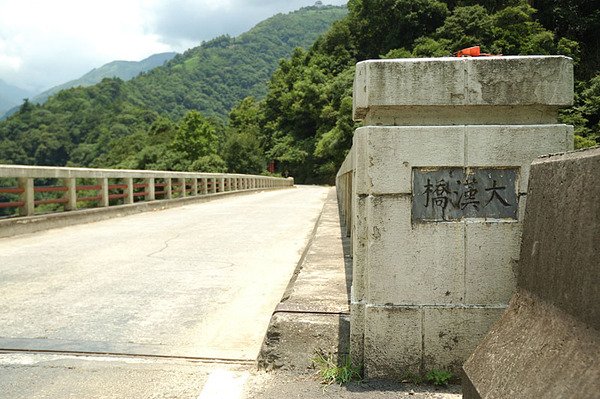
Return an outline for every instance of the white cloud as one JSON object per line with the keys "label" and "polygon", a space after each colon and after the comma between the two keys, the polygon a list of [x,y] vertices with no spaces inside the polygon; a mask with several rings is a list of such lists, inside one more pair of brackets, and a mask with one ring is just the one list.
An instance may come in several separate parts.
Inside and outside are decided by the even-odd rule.
{"label": "white cloud", "polygon": [[18,72],[22,64],[22,60],[19,57],[0,54],[0,74],[4,71],[11,72]]}
{"label": "white cloud", "polygon": [[[291,11],[314,4],[315,0],[173,0],[154,3],[154,29],[166,42],[176,47],[196,45],[203,40],[208,40],[223,34],[237,35],[249,29],[257,23],[277,13]],[[323,4],[333,4],[338,5],[345,4],[347,0],[325,0]]]}
{"label": "white cloud", "polygon": [[[314,0],[105,0],[0,0],[0,79],[27,89],[40,90],[78,77],[92,69],[114,60],[140,60],[152,54],[167,51],[182,51],[201,42],[222,34],[236,35],[248,29],[261,20],[275,14],[314,4]],[[346,0],[332,0],[333,4],[343,4]]]}
{"label": "white cloud", "polygon": [[75,0],[0,0],[0,50],[0,79],[30,89],[39,89],[62,83],[80,76],[93,68],[116,59],[139,60],[151,54],[170,50],[169,46],[161,42],[159,36],[149,33],[146,24],[147,15],[141,0],[128,1],[116,0],[93,1]]}

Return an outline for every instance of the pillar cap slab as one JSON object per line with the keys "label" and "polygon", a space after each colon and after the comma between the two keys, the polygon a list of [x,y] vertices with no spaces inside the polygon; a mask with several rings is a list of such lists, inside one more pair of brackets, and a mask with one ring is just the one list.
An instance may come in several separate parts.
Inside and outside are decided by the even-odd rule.
{"label": "pillar cap slab", "polygon": [[563,56],[493,56],[485,57],[460,58],[456,57],[430,58],[416,58],[364,61],[357,64],[354,86],[353,107],[353,116],[355,120],[362,120],[369,114],[413,107],[462,107],[497,106],[510,107],[519,106],[560,108],[572,105],[573,97],[573,63],[571,58]]}

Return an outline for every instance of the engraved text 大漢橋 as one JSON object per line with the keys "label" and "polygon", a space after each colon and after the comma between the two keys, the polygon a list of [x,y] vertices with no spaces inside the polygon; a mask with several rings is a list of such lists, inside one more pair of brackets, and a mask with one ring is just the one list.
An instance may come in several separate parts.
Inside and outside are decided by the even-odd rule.
{"label": "engraved text \u5927\u6f22\u6a4b", "polygon": [[518,207],[518,168],[465,168],[450,167],[446,168],[413,168],[412,218],[412,222],[430,222],[457,221],[467,218],[502,219],[517,219]]}

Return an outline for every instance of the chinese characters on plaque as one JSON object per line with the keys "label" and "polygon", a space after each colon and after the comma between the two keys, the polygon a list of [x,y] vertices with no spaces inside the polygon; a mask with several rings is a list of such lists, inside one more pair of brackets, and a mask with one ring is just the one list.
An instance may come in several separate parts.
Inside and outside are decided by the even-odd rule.
{"label": "chinese characters on plaque", "polygon": [[518,207],[517,178],[519,169],[515,168],[494,169],[490,168],[413,168],[412,222],[431,222],[456,221],[467,218],[517,219]]}

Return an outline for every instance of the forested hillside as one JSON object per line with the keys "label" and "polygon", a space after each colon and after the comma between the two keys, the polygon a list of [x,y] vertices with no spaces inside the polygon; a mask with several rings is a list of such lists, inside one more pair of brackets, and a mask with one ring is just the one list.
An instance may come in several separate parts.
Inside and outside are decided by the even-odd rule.
{"label": "forested hillside", "polygon": [[116,77],[126,81],[135,77],[142,72],[146,72],[157,67],[162,65],[174,57],[176,53],[166,52],[168,53],[155,54],[140,61],[113,61],[90,71],[79,78],[54,87],[30,99],[34,103],[44,103],[51,96],[62,90],[80,86],[87,87],[99,83],[105,78],[112,78]]}
{"label": "forested hillside", "polygon": [[479,44],[486,53],[510,55],[547,54],[565,54],[575,59],[577,85],[576,106],[564,112],[560,119],[576,126],[576,147],[595,145],[600,137],[600,84],[599,65],[600,11],[593,0],[544,0],[532,3],[540,8],[538,12],[525,0],[444,1],[432,0],[349,0],[349,16],[338,22],[307,51],[297,50],[290,59],[283,61],[271,79],[266,99],[259,102],[248,100],[240,104],[232,115],[259,113],[247,123],[229,123],[240,132],[257,131],[266,157],[278,161],[279,171],[287,171],[301,182],[332,182],[336,172],[351,145],[354,124],[351,119],[352,95],[352,82],[355,62],[372,58],[423,57],[448,56],[462,48]]}
{"label": "forested hillside", "polygon": [[[51,97],[42,106],[26,101],[16,114],[0,124],[0,163],[17,163],[22,164],[174,169],[207,168],[211,170],[226,170],[222,152],[226,140],[223,124],[231,107],[246,96],[264,97],[268,80],[281,58],[288,57],[296,47],[308,47],[336,20],[343,18],[347,13],[346,7],[307,7],[295,12],[277,15],[262,22],[249,31],[235,38],[225,36],[214,39],[175,57],[165,65],[143,74],[128,82],[117,79],[106,79],[95,86],[65,90]],[[195,129],[208,128],[201,133],[215,139],[206,151],[188,150],[200,146],[201,140],[185,134],[186,126]],[[197,154],[203,154],[202,161],[197,158]],[[188,138],[190,142],[177,143]]]}
{"label": "forested hillside", "polygon": [[[346,16],[336,22],[307,49],[298,48],[275,68],[268,61],[283,57],[274,50],[285,43],[291,46],[302,45],[299,32],[314,31],[300,16],[311,15],[310,20],[322,18],[323,26],[346,13],[345,9],[311,7],[266,21],[238,38],[220,37],[178,56],[166,65],[126,83],[119,80],[106,80],[92,88],[64,91],[53,97],[42,108],[25,102],[18,114],[0,126],[0,162],[182,170],[227,171],[247,173],[264,173],[267,161],[276,161],[278,171],[290,173],[299,182],[332,182],[336,171],[350,147],[355,124],[352,120],[352,84],[356,61],[373,58],[422,57],[448,56],[465,47],[480,45],[485,52],[505,55],[562,54],[573,57],[576,67],[576,105],[562,113],[561,121],[576,125],[576,147],[595,145],[600,139],[600,11],[593,0],[483,0],[349,0]],[[230,112],[225,124],[222,118]]]}

